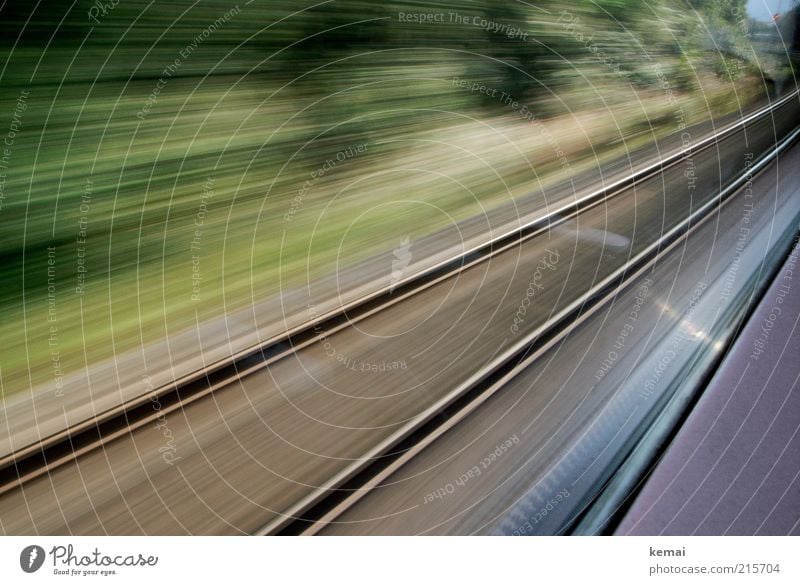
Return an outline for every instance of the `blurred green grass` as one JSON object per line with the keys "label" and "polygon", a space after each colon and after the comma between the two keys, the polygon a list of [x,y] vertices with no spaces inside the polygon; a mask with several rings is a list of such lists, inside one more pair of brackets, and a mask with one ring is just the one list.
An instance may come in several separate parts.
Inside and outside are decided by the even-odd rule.
{"label": "blurred green grass", "polygon": [[[239,12],[204,38],[186,59],[180,52],[235,4],[222,2],[121,2],[93,25],[86,17],[92,3],[55,2],[23,28],[32,6],[7,2],[1,12],[0,132],[5,135],[21,91],[30,92],[11,150],[0,214],[1,291],[0,378],[3,396],[53,381],[53,359],[67,373],[194,326],[195,321],[226,314],[393,247],[401,237],[416,238],[473,215],[675,131],[679,112],[686,123],[697,123],[742,108],[765,96],[781,63],[771,54],[762,63],[730,9],[742,1],[692,2],[697,13],[670,2],[544,2],[532,7],[515,2],[365,2],[339,0],[312,8],[293,2],[239,4]],[[472,25],[400,23],[397,13],[452,12],[520,27],[530,36],[523,42]],[[562,168],[551,144],[524,118],[499,100],[454,85],[454,76],[507,92],[541,119],[570,160],[569,170]],[[48,247],[55,247],[55,320],[48,320]],[[146,113],[145,104],[174,59],[181,60]],[[80,247],[85,248],[85,288],[78,294]],[[669,101],[654,65],[663,69],[676,101]],[[363,153],[339,161],[336,154],[366,144]],[[84,217],[88,231],[85,246],[76,241]],[[572,30],[564,25],[563,9],[579,21]],[[599,47],[615,67],[599,61],[590,47]],[[213,196],[204,197],[204,185],[213,183]],[[193,280],[193,264],[199,266],[200,284]],[[337,163],[319,176],[328,159]],[[204,201],[208,211],[196,225]]]}

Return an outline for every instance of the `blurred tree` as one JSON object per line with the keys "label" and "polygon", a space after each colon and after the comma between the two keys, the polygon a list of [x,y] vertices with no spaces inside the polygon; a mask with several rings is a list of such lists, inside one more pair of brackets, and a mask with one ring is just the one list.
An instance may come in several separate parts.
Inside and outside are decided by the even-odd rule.
{"label": "blurred tree", "polygon": [[[552,57],[552,51],[537,39],[522,40],[521,36],[505,34],[486,28],[483,37],[486,47],[486,53],[501,62],[495,64],[498,76],[502,81],[502,88],[518,100],[531,100],[541,92],[556,61]],[[502,0],[491,2],[485,2],[486,6],[483,10],[484,18],[489,22],[508,26],[510,30],[517,29],[523,33],[528,31],[527,15],[522,4],[513,0]]]}
{"label": "blurred tree", "polygon": [[746,6],[747,0],[686,0],[691,7],[712,17],[716,17],[729,22],[735,22],[741,18],[745,18],[746,14]]}
{"label": "blurred tree", "polygon": [[596,11],[598,7],[619,22],[626,23],[633,21],[636,17],[641,15],[645,9],[645,5],[639,0],[586,0],[588,9]]}

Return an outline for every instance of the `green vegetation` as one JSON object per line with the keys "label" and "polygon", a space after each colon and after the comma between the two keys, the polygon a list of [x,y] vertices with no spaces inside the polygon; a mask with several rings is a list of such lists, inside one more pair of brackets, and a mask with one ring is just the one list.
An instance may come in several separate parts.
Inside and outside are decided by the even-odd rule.
{"label": "green vegetation", "polygon": [[0,164],[0,250],[3,287],[0,293],[0,378],[4,395],[53,381],[53,359],[64,372],[83,367],[237,309],[340,268],[528,192],[690,124],[742,108],[765,96],[789,65],[753,46],[740,12],[745,0],[666,1],[612,0],[524,3],[512,1],[385,2],[343,0],[315,5],[279,0],[236,5],[224,2],[150,2],[123,0],[102,10],[92,3],[51,2],[26,25],[33,3],[7,1],[0,10],[0,137],[17,128]]}

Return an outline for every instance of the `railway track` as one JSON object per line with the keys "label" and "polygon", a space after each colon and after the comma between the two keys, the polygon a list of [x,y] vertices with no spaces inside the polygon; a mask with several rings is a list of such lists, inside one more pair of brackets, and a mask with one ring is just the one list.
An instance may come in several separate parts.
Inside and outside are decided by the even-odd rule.
{"label": "railway track", "polygon": [[[552,210],[545,215],[449,260],[406,278],[392,287],[383,289],[274,338],[240,352],[170,384],[17,451],[0,459],[0,494],[10,491],[37,477],[44,475],[145,425],[164,415],[182,408],[318,341],[412,297],[425,290],[538,236],[589,209],[600,205],[648,180],[656,180],[668,169],[676,167],[703,152],[712,152],[722,141],[734,138],[751,126],[780,118],[785,108],[796,107],[797,94],[792,94],[713,135],[602,189]],[[313,532],[348,505],[386,473],[400,465],[428,442],[457,422],[464,413],[473,410],[527,363],[597,307],[624,284],[633,272],[644,269],[669,245],[673,245],[702,217],[707,217],[737,182],[747,179],[741,174],[730,186],[620,269],[605,278],[579,299],[495,359],[489,366],[452,391],[359,459],[261,529],[260,534]],[[161,409],[155,411],[151,405],[157,399]],[[759,166],[772,158],[763,158]]]}
{"label": "railway track", "polygon": [[720,193],[638,255],[627,265],[606,278],[568,308],[527,336],[473,379],[455,390],[427,413],[427,418],[409,426],[406,435],[398,437],[395,443],[374,449],[359,470],[355,465],[350,477],[318,494],[313,506],[301,510],[303,503],[298,504],[294,519],[281,518],[265,526],[259,534],[314,535],[356,504],[369,492],[429,445],[471,414],[516,376],[618,296],[685,240],[689,235],[714,219],[716,210],[727,202],[733,193],[742,188],[777,157],[800,138],[800,127],[732,182]]}

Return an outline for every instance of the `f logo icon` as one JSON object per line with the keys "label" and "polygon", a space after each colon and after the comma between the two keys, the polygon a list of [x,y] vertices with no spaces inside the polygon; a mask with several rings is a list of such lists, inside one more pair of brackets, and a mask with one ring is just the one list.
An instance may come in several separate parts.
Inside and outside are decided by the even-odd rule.
{"label": "f logo icon", "polygon": [[43,548],[37,545],[30,545],[23,549],[20,555],[20,565],[22,570],[27,573],[32,573],[38,570],[44,562],[45,558],[45,552]]}

